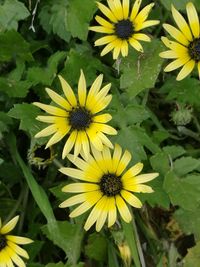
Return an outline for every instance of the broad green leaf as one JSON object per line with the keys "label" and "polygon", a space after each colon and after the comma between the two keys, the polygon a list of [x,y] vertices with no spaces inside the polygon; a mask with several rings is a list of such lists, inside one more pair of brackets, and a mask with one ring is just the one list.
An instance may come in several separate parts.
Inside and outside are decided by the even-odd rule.
{"label": "broad green leaf", "polygon": [[158,172],[162,175],[164,176],[170,169],[170,160],[168,155],[164,152],[160,152],[158,153],[157,153],[150,158],[150,162],[153,169],[153,170]]}
{"label": "broad green leaf", "polygon": [[171,159],[175,159],[180,156],[181,156],[186,153],[185,149],[181,146],[171,145],[172,146],[167,146],[163,147],[163,151],[171,157]]}
{"label": "broad green leaf", "polygon": [[118,130],[118,132],[117,136],[113,137],[115,143],[117,143],[121,145],[124,149],[128,149],[132,153],[133,159],[134,162],[138,162],[147,158],[144,148],[145,147],[149,150],[154,154],[160,150],[158,146],[154,144],[150,137],[148,136],[143,128],[136,126],[131,126],[127,127],[123,127],[122,129]]}
{"label": "broad green leaf", "polygon": [[77,46],[76,49],[72,49],[69,51],[65,66],[61,73],[64,77],[69,82],[71,86],[77,85],[78,84],[78,80],[80,76],[80,70],[82,69],[84,72],[88,87],[94,81],[97,76],[96,74],[97,72],[102,73],[106,72],[108,70],[104,66],[99,59],[96,58],[92,55],[91,48],[83,45],[84,46]]}
{"label": "broad green leaf", "polygon": [[82,0],[69,0],[68,16],[67,19],[69,26],[70,31],[73,37],[77,37],[82,40],[86,40],[87,39],[88,31],[89,24],[96,9],[96,5],[95,1],[92,0],[87,2],[88,3],[84,5]]}
{"label": "broad green leaf", "polygon": [[124,126],[130,126],[137,123],[140,123],[149,118],[149,114],[147,110],[143,106],[135,104],[129,104],[126,106],[122,106],[124,105],[120,103],[120,99],[115,95],[113,95],[112,103],[110,104],[111,108],[110,112],[112,116],[112,124],[121,128]]}
{"label": "broad green leaf", "polygon": [[175,173],[179,176],[182,176],[191,172],[199,168],[200,166],[200,161],[194,158],[190,157],[183,157],[179,159],[177,159],[174,163],[174,169]]}
{"label": "broad green leaf", "polygon": [[183,208],[181,208],[175,211],[174,215],[173,215],[175,219],[176,219],[184,233],[188,235],[190,234],[194,234],[195,238],[195,240],[200,240],[200,226],[199,228],[200,222],[200,206],[199,206],[194,210],[192,211],[186,210]]}
{"label": "broad green leaf", "polygon": [[19,129],[23,130],[30,134],[33,138],[34,136],[34,135],[42,129],[44,128],[44,124],[36,120],[36,118],[39,114],[39,109],[33,105],[31,104],[24,103],[22,104],[15,104],[14,106],[8,113],[9,116],[16,119],[19,119],[20,121]]}
{"label": "broad green leaf", "polygon": [[0,111],[0,131],[1,133],[6,132],[10,131],[9,130],[9,126],[12,125],[12,120],[7,114],[2,111]]}
{"label": "broad green leaf", "polygon": [[[138,198],[144,203],[146,200],[152,207],[156,206],[160,206],[165,208],[168,209],[170,205],[170,200],[168,195],[163,188],[163,179],[160,175],[159,177],[157,177],[152,181],[147,184],[147,185],[151,186],[154,191],[153,193],[149,194],[138,194]],[[155,169],[154,168],[151,172],[155,171]],[[162,160],[161,158],[160,160]]]}
{"label": "broad green leaf", "polygon": [[[71,223],[67,221],[61,222],[57,221],[57,223],[59,230],[60,236],[62,237],[62,241],[65,245],[65,252],[68,258],[68,264],[76,264],[80,256],[81,250],[81,245],[84,234],[83,227],[83,221],[84,217],[82,216],[83,217],[79,217],[79,222],[76,224],[71,224]],[[54,242],[54,244],[58,245],[59,247],[59,239],[56,239],[49,231],[48,225],[42,227],[42,230],[47,237]]]}
{"label": "broad green leaf", "polygon": [[97,233],[94,233],[89,236],[87,245],[85,247],[85,252],[88,257],[95,260],[103,262],[106,261],[107,253],[107,242],[106,238],[102,235]]}
{"label": "broad green leaf", "polygon": [[3,5],[0,5],[0,32],[2,32],[6,30],[10,30],[12,29],[17,30],[18,28],[18,21],[22,20],[29,16],[30,14],[28,10],[22,2],[15,0],[6,0]]}
{"label": "broad green leaf", "polygon": [[59,37],[67,42],[69,41],[70,37],[69,27],[67,22],[68,12],[67,8],[68,4],[68,0],[58,0],[57,2],[53,1],[45,2],[40,11],[39,16],[40,22],[45,31],[49,34],[51,33],[51,32],[58,35]]}
{"label": "broad green leaf", "polygon": [[198,80],[193,78],[188,77],[177,83],[175,77],[174,77],[167,79],[163,85],[160,89],[160,91],[167,94],[166,100],[175,100],[179,102],[189,104],[196,107],[199,107],[200,90],[200,85]]}
{"label": "broad green leaf", "polygon": [[200,260],[200,242],[197,242],[195,246],[192,248],[188,249],[188,252],[185,258],[184,259],[184,263],[183,267],[199,267],[200,265],[199,266]]}
{"label": "broad green leaf", "polygon": [[180,179],[176,176],[174,172],[170,171],[165,177],[164,184],[164,189],[167,193],[173,205],[178,205],[186,210],[193,211],[197,209],[197,208],[200,204],[200,175],[189,175],[184,178]]}
{"label": "broad green leaf", "polygon": [[[175,9],[182,10],[186,10],[186,5],[188,2],[188,0],[180,0],[182,1],[178,0],[160,0],[161,2],[165,7],[166,8],[169,10],[171,10],[171,6],[172,4],[177,8]],[[191,0],[189,1],[194,3],[194,4],[196,3],[198,7],[197,1],[199,0]]]}
{"label": "broad green leaf", "polygon": [[13,30],[11,30],[4,33],[2,32],[0,32],[0,42],[1,46],[0,53],[0,61],[9,61],[13,59],[20,59],[26,61],[31,61],[34,59],[33,58],[30,52],[30,48],[29,43],[25,41],[23,37],[17,32]]}
{"label": "broad green leaf", "polygon": [[48,85],[48,86],[52,84],[52,82],[56,76],[59,63],[63,62],[63,61],[66,57],[66,52],[62,51],[59,51],[54,54],[48,59],[46,67],[32,67],[28,69],[27,78],[28,82],[29,81],[35,85],[39,84]]}
{"label": "broad green leaf", "polygon": [[159,73],[161,69],[162,62],[163,60],[159,57],[159,53],[164,49],[160,41],[156,40],[152,40],[152,42],[144,45],[144,54],[138,54],[137,52],[130,48],[130,55],[126,58],[122,60],[120,67],[122,74],[120,80],[120,87],[127,90],[127,91],[131,97],[134,97],[141,92],[146,89],[154,87],[156,81]]}
{"label": "broad green leaf", "polygon": [[56,263],[50,263],[44,266],[49,267],[64,267],[68,266],[64,264],[65,263],[60,262]]}

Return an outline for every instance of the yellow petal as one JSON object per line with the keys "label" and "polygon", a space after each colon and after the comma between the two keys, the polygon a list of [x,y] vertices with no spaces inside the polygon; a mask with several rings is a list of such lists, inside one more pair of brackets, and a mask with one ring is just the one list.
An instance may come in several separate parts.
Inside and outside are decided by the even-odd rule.
{"label": "yellow petal", "polygon": [[97,115],[93,117],[93,121],[96,122],[101,123],[105,123],[109,122],[112,118],[113,117],[109,114],[107,113],[105,114]]}
{"label": "yellow petal", "polygon": [[62,97],[58,94],[56,93],[52,90],[48,88],[46,88],[46,91],[47,93],[54,102],[59,105],[63,108],[67,110],[70,110],[71,108],[71,107],[68,101]]}
{"label": "yellow petal", "polygon": [[187,57],[179,58],[173,61],[165,67],[164,71],[167,72],[169,72],[174,70],[182,66],[188,62],[190,60],[189,56],[185,56]]}
{"label": "yellow petal", "polygon": [[63,93],[64,91],[65,96],[70,104],[74,107],[77,106],[77,101],[74,93],[72,89],[65,79],[62,76],[58,75],[58,77],[60,81],[62,87]]}
{"label": "yellow petal", "polygon": [[171,49],[180,57],[185,57],[183,56],[188,55],[188,48],[187,48],[184,46],[174,41],[169,40],[167,37],[161,37],[162,42],[166,45],[165,46]]}
{"label": "yellow petal", "polygon": [[126,182],[126,180],[130,179],[135,176],[141,172],[143,168],[143,164],[139,162],[139,163],[136,164],[126,171],[122,177],[122,181],[125,182]]}
{"label": "yellow petal", "polygon": [[106,219],[107,219],[108,211],[109,198],[107,197],[106,197],[104,205],[102,209],[101,208],[101,212],[97,219],[96,224],[96,231],[99,232],[102,228],[105,223]]}
{"label": "yellow petal", "polygon": [[199,20],[197,12],[193,3],[192,2],[188,2],[186,6],[187,14],[191,30],[192,30],[193,35],[195,38],[199,38],[200,32]]}
{"label": "yellow petal", "polygon": [[114,25],[111,23],[107,21],[101,17],[99,16],[95,16],[95,20],[102,26],[106,28],[113,29],[114,29]]}
{"label": "yellow petal", "polygon": [[117,22],[117,19],[110,9],[101,3],[99,2],[97,2],[98,7],[105,16],[110,20],[115,23]]}
{"label": "yellow petal", "polygon": [[95,42],[95,46],[99,46],[107,44],[112,42],[117,39],[117,36],[113,35],[107,35],[109,36],[105,36],[96,40]]}
{"label": "yellow petal", "polygon": [[146,20],[149,14],[149,13],[154,5],[154,3],[152,3],[148,5],[143,8],[138,14],[134,20],[134,24],[136,25],[141,24]]}
{"label": "yellow petal", "polygon": [[89,153],[90,152],[89,141],[87,135],[85,131],[81,131],[83,132],[80,132],[81,136],[81,141],[84,154],[85,158],[88,159]]}
{"label": "yellow petal", "polygon": [[119,56],[121,49],[121,45],[122,47],[123,40],[117,39],[117,43],[115,47],[114,46],[113,55],[113,59],[116,60]]}
{"label": "yellow petal", "polygon": [[160,23],[160,21],[158,20],[149,20],[145,21],[142,23],[135,25],[135,26],[134,30],[137,31],[139,31],[145,28],[152,26],[154,26]]}
{"label": "yellow petal", "polygon": [[90,111],[89,107],[90,109],[90,103],[92,98],[93,100],[93,98],[99,91],[100,90],[103,79],[103,74],[100,74],[95,80],[92,85],[88,93],[88,94],[86,102],[86,109],[87,107]]}
{"label": "yellow petal", "polygon": [[89,30],[101,33],[113,34],[114,33],[114,29],[112,29],[102,26],[92,26],[88,28],[90,29]]}
{"label": "yellow petal", "polygon": [[99,185],[91,183],[72,183],[74,184],[69,184],[63,187],[62,190],[63,192],[76,193],[87,192],[99,190]]}
{"label": "yellow petal", "polygon": [[105,206],[107,197],[105,196],[103,196],[97,203],[92,210],[86,221],[85,226],[84,224],[84,228],[87,232],[90,229],[92,225],[96,222]]}
{"label": "yellow petal", "polygon": [[49,140],[46,145],[45,149],[53,145],[61,140],[66,134],[67,133],[63,133],[58,131],[58,132],[55,133]]}
{"label": "yellow petal", "polygon": [[62,155],[62,159],[64,159],[66,156],[71,150],[74,145],[77,135],[77,131],[75,130],[76,131],[72,131],[66,143],[65,144],[65,145],[63,149]]}
{"label": "yellow petal", "polygon": [[27,252],[25,252],[27,251],[21,248],[21,247],[10,241],[7,241],[7,245],[14,251],[19,255],[27,259],[29,259],[29,256]]}
{"label": "yellow petal", "polygon": [[145,34],[141,33],[135,33],[133,36],[134,39],[142,41],[150,42],[151,40],[149,36]]}
{"label": "yellow petal", "polygon": [[125,57],[128,55],[128,44],[126,40],[124,40],[122,41],[121,50],[122,56]]}
{"label": "yellow petal", "polygon": [[123,12],[123,17],[125,20],[128,19],[129,11],[129,7],[130,1],[128,0],[123,0],[122,4]]}
{"label": "yellow petal", "polygon": [[163,24],[164,29],[176,40],[182,44],[186,46],[188,46],[189,42],[188,40],[183,33],[174,27],[168,24]]}
{"label": "yellow petal", "polygon": [[20,267],[26,267],[25,263],[24,262],[11,248],[7,246],[5,249],[7,253],[15,264]]}
{"label": "yellow petal", "polygon": [[67,116],[68,112],[62,109],[49,105],[44,104],[37,102],[32,103],[42,109],[48,113],[52,115],[58,116],[65,117]]}
{"label": "yellow petal", "polygon": [[119,176],[120,176],[129,163],[131,159],[131,155],[129,151],[127,150],[126,149],[119,163],[116,171],[116,175]]}
{"label": "yellow petal", "polygon": [[0,234],[6,234],[13,230],[15,227],[19,219],[19,216],[16,216],[12,219],[0,229]]}
{"label": "yellow petal", "polygon": [[111,142],[106,136],[106,135],[101,132],[98,133],[99,137],[104,145],[107,146],[107,147],[112,149],[113,147],[112,143]]}
{"label": "yellow petal", "polygon": [[79,154],[81,150],[82,144],[81,136],[81,132],[78,131],[77,136],[74,147],[74,159],[76,159],[76,158]]}
{"label": "yellow petal", "polygon": [[193,60],[191,60],[187,62],[183,67],[177,76],[176,80],[179,81],[183,79],[191,73],[195,65],[195,61]]}
{"label": "yellow petal", "polygon": [[[71,206],[76,205],[85,201],[86,199],[86,194],[88,193],[81,193],[83,194],[78,194],[74,196],[69,198],[61,203],[59,206],[61,208],[66,208]],[[63,188],[62,191],[64,191]]]}
{"label": "yellow petal", "polygon": [[35,138],[38,138],[48,136],[55,133],[57,130],[57,128],[55,124],[51,125],[45,128],[39,132],[35,135]]}
{"label": "yellow petal", "polygon": [[118,195],[116,197],[116,204],[120,214],[123,220],[128,223],[131,221],[132,217],[128,208],[124,200]]}
{"label": "yellow petal", "polygon": [[122,190],[120,193],[122,197],[123,197],[126,202],[127,202],[132,206],[136,208],[141,208],[142,206],[142,202],[135,196],[131,193],[125,190]]}
{"label": "yellow petal", "polygon": [[139,175],[134,178],[135,183],[139,184],[148,182],[156,178],[159,174],[160,173],[150,173],[146,174],[143,174]]}
{"label": "yellow petal", "polygon": [[30,239],[30,238],[18,236],[8,235],[6,235],[7,240],[8,240],[14,243],[22,245],[29,244],[33,242],[34,241]]}
{"label": "yellow petal", "polygon": [[85,106],[86,96],[86,82],[84,74],[82,70],[81,69],[81,73],[78,84],[78,92],[79,102],[81,106]]}
{"label": "yellow petal", "polygon": [[122,152],[122,148],[117,144],[115,144],[115,146],[113,156],[113,168],[112,172],[115,173],[118,167],[121,157]]}
{"label": "yellow petal", "polygon": [[135,0],[131,13],[130,18],[131,21],[133,21],[138,13],[142,0]]}
{"label": "yellow petal", "polygon": [[189,41],[192,41],[193,39],[190,29],[187,23],[183,17],[176,8],[172,5],[171,10],[172,8],[172,14],[175,21],[177,25],[181,31]]}
{"label": "yellow petal", "polygon": [[129,42],[131,46],[135,49],[140,52],[143,52],[143,49],[141,45],[135,38],[131,37],[130,39],[129,37]]}
{"label": "yellow petal", "polygon": [[164,58],[171,59],[178,58],[178,56],[176,52],[172,50],[169,50],[162,52],[158,55],[162,58]]}
{"label": "yellow petal", "polygon": [[108,206],[108,227],[110,227],[116,222],[117,216],[117,211],[115,202],[115,198],[114,197],[110,197],[109,199]]}

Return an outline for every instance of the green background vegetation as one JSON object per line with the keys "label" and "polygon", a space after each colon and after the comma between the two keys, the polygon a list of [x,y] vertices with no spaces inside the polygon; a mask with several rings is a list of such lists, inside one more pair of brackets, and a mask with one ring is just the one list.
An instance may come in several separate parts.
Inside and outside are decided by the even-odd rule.
{"label": "green background vegetation", "polygon": [[[29,164],[27,155],[37,147],[46,144],[46,138],[34,140],[34,135],[46,125],[34,119],[41,111],[30,103],[37,101],[49,104],[50,100],[45,91],[45,87],[53,88],[56,92],[61,93],[57,74],[61,74],[69,83],[76,90],[81,67],[83,70],[89,87],[98,74],[104,73],[104,83],[112,82],[113,99],[108,108],[113,117],[111,123],[118,131],[118,135],[112,138],[112,142],[116,142],[133,154],[132,164],[142,160],[145,172],[159,171],[160,176],[150,183],[155,192],[151,194],[140,194],[139,197],[145,204],[141,210],[133,210],[140,242],[147,267],[174,267],[178,266],[189,267],[200,267],[200,261],[200,140],[200,126],[199,121],[200,101],[200,86],[197,71],[179,83],[176,79],[176,71],[168,74],[163,72],[164,60],[157,55],[165,49],[159,38],[165,34],[162,28],[162,22],[173,23],[170,11],[171,2],[184,13],[186,0],[156,0],[154,8],[150,15],[151,19],[161,19],[161,24],[146,30],[152,38],[152,42],[144,45],[144,54],[139,54],[130,47],[128,57],[118,62],[114,62],[111,53],[104,57],[100,57],[101,48],[94,48],[93,43],[100,35],[88,31],[88,25],[95,25],[94,14],[98,11],[94,0],[55,0],[36,1],[0,0],[0,150],[0,217],[5,221],[20,213],[20,222],[15,233],[35,239],[34,243],[25,247],[31,257],[26,266],[31,267],[97,266],[119,267],[123,265],[117,246],[116,233],[120,231],[132,249],[133,224],[125,225],[122,230],[117,226],[110,230],[105,227],[99,234],[92,228],[88,233],[83,230],[85,215],[70,221],[68,211],[58,208],[59,203],[67,198],[67,194],[61,193],[61,187],[71,181],[58,172],[58,164],[69,165],[67,160],[61,161],[61,152],[65,140],[53,146],[54,161],[44,169]],[[193,2],[200,11],[199,0]],[[143,5],[151,2],[146,0]]]}

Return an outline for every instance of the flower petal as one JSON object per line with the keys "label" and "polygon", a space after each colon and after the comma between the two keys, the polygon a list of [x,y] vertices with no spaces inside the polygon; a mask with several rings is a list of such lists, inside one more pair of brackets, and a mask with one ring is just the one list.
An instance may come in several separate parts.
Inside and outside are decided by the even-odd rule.
{"label": "flower petal", "polygon": [[132,217],[128,208],[125,202],[122,198],[121,196],[117,195],[116,198],[116,204],[120,214],[123,220],[128,223],[131,221]]}
{"label": "flower petal", "polygon": [[135,196],[131,193],[125,190],[123,190],[120,192],[122,197],[123,197],[126,202],[127,202],[132,206],[136,208],[141,208],[142,206],[142,202]]}
{"label": "flower petal", "polygon": [[84,74],[82,70],[81,69],[81,73],[78,84],[78,94],[80,106],[85,106],[86,96],[86,82]]}
{"label": "flower petal", "polygon": [[74,93],[72,89],[65,79],[62,76],[58,75],[58,77],[60,81],[62,88],[63,91],[68,101],[71,105],[72,106],[74,107],[77,106],[77,101]]}
{"label": "flower petal", "polygon": [[66,143],[65,144],[62,154],[62,158],[63,160],[66,156],[71,150],[74,145],[77,135],[77,131],[75,130],[76,131],[72,131]]}
{"label": "flower petal", "polygon": [[179,81],[183,79],[191,73],[195,66],[195,61],[193,60],[191,60],[187,62],[183,67],[177,76],[176,80]]}
{"label": "flower petal", "polygon": [[19,216],[16,216],[12,219],[0,229],[0,234],[1,234],[3,235],[8,233],[14,229],[19,219]]}
{"label": "flower petal", "polygon": [[194,5],[192,2],[188,2],[190,3],[187,3],[186,7],[187,13],[188,18],[190,27],[192,31],[193,35],[195,38],[199,38],[200,32],[200,28],[198,15]]}

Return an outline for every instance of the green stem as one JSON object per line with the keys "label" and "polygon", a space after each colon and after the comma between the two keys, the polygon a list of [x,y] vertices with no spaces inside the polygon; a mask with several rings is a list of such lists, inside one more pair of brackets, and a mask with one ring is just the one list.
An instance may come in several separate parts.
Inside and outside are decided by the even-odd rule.
{"label": "green stem", "polygon": [[198,133],[194,132],[193,131],[189,129],[184,126],[178,126],[177,128],[180,133],[190,137],[194,139],[199,142],[200,142],[200,137]]}

